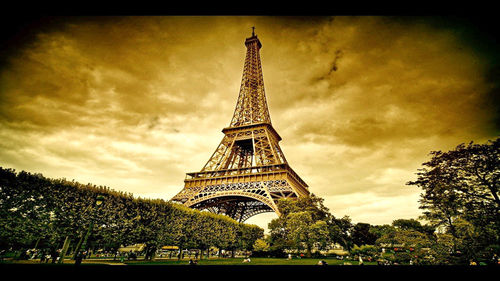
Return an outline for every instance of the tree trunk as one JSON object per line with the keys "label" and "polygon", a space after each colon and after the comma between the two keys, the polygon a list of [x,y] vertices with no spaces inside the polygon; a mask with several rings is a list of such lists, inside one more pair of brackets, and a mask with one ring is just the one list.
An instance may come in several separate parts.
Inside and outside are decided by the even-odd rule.
{"label": "tree trunk", "polygon": [[312,255],[311,245],[308,244],[307,247],[306,257],[310,258]]}
{"label": "tree trunk", "polygon": [[42,238],[38,238],[35,244],[34,249],[36,250],[41,239]]}
{"label": "tree trunk", "polygon": [[453,251],[454,253],[457,247],[457,239],[458,239],[455,228],[454,223],[453,225],[451,217],[447,217],[450,228],[450,231],[452,235],[453,241]]}

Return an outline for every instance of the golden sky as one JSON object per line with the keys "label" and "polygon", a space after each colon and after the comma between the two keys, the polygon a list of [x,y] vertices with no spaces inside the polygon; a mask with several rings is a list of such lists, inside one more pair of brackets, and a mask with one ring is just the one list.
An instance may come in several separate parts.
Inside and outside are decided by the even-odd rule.
{"label": "golden sky", "polygon": [[[325,204],[336,217],[349,215],[354,222],[385,224],[399,218],[417,218],[420,214],[418,207],[419,190],[405,185],[433,150],[448,150],[463,142],[484,142],[498,135],[498,105],[492,95],[497,86],[488,75],[492,62],[452,28],[440,28],[424,19],[407,20],[381,17],[273,17],[156,16],[152,17],[119,17],[69,18],[48,29],[35,30],[32,40],[16,47],[0,70],[0,166],[41,173],[45,176],[107,186],[143,197],[169,199],[182,189],[185,173],[200,171],[223,137],[221,130],[229,125],[239,92],[245,54],[244,40],[251,35],[251,26],[256,26],[256,32],[263,45],[261,55],[265,86],[273,126],[283,138],[280,144],[290,165],[310,185],[310,191],[325,199]],[[265,227],[274,214],[261,214],[247,221]]]}

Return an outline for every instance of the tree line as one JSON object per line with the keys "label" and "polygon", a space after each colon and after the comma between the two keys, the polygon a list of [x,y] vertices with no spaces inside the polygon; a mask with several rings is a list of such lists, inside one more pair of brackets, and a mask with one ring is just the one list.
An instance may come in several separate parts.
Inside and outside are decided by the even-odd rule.
{"label": "tree line", "polygon": [[[208,252],[211,247],[229,251],[240,250],[251,250],[255,241],[263,236],[263,229],[258,226],[240,223],[226,216],[190,209],[179,204],[157,199],[136,198],[130,193],[116,191],[104,186],[86,185],[63,179],[51,179],[24,171],[18,172],[0,167],[0,249],[8,251],[24,250],[36,247],[49,250],[61,249],[66,237],[71,241],[69,254],[93,222],[94,226],[86,246],[90,249],[102,249],[106,251],[115,251],[120,247],[139,243],[146,244],[146,256],[151,258],[156,250],[165,245],[176,246],[180,249],[195,249]],[[105,198],[100,205],[95,204],[99,195]]]}
{"label": "tree line", "polygon": [[270,234],[266,239],[257,241],[257,248],[261,254],[284,256],[284,252],[305,252],[307,256],[311,256],[313,251],[317,254],[325,253],[336,245],[340,245],[352,254],[401,263],[442,264],[475,264],[495,262],[500,254],[500,202],[499,198],[500,158],[500,138],[483,144],[461,144],[449,152],[435,151],[430,152],[431,160],[422,164],[423,168],[418,170],[417,180],[408,182],[408,186],[416,186],[422,190],[420,204],[423,214],[420,218],[426,224],[414,219],[395,219],[391,225],[372,225],[365,223],[353,224],[348,216],[336,219],[323,204],[323,200],[313,194],[307,198],[300,198],[294,201],[281,200],[278,204],[282,216],[269,223]]}

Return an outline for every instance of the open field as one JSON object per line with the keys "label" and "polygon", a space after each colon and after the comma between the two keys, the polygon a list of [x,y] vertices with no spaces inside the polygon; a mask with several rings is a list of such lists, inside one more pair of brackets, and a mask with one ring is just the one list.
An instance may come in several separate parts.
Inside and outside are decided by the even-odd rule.
{"label": "open field", "polygon": [[[331,258],[304,258],[300,259],[296,258],[289,260],[285,258],[251,258],[251,263],[243,263],[243,258],[212,258],[206,259],[198,260],[198,265],[258,265],[317,265],[320,260],[324,260],[330,265],[354,265],[358,265],[358,261],[346,260],[339,260]],[[93,264],[92,265],[98,264],[117,265],[189,265],[189,259],[178,260],[176,259],[164,259],[158,258],[152,261],[136,260],[137,261],[129,260],[125,260],[123,263],[118,260],[98,258],[82,260],[82,266]],[[39,260],[22,260],[18,261],[10,260],[6,260],[2,263],[39,264]],[[64,264],[72,264],[75,262],[66,258]],[[364,265],[376,265],[376,262],[369,262],[365,261]],[[46,265],[53,265],[49,263]]]}
{"label": "open field", "polygon": [[177,261],[173,260],[139,261],[127,261],[123,263],[116,261],[102,259],[98,260],[86,260],[79,266],[74,266],[73,261],[68,260],[65,264],[40,263],[35,260],[27,261],[18,261],[6,260],[0,263],[0,271],[5,275],[12,273],[16,276],[32,276],[38,279],[51,278],[55,276],[75,276],[87,278],[109,278],[113,280],[120,279],[143,279],[147,277],[171,278],[175,276],[197,276],[204,280],[216,277],[220,279],[222,275],[232,279],[246,276],[273,277],[283,280],[287,279],[296,280],[323,277],[327,280],[338,279],[356,280],[362,278],[368,278],[381,277],[385,280],[402,280],[409,276],[430,280],[427,278],[440,276],[450,278],[470,279],[488,275],[497,276],[500,272],[500,267],[484,266],[384,266],[372,265],[360,266],[354,261],[352,266],[338,265],[344,263],[339,260],[327,259],[328,264],[337,266],[316,266],[318,259],[298,259],[289,261],[285,259],[271,258],[255,258],[249,263],[242,263],[242,258],[235,259],[213,259],[200,261],[198,266],[188,266],[188,260]]}
{"label": "open field", "polygon": [[[296,259],[288,260],[284,258],[251,258],[251,263],[243,263],[243,258],[227,258],[223,259],[207,259],[199,260],[197,265],[317,265],[320,260],[324,260],[330,265],[343,265],[344,262],[349,263],[352,265],[358,265],[358,261],[347,261],[332,259],[308,258]],[[126,261],[123,263],[130,265],[184,265],[188,264],[188,260],[166,260],[158,259],[154,261]],[[376,262],[365,262],[366,265],[376,265]]]}
{"label": "open field", "polygon": [[359,266],[357,261],[345,261],[351,263],[351,266],[344,265],[344,261],[336,259],[322,259],[327,261],[330,266],[316,266],[320,259],[314,258],[295,259],[289,260],[282,258],[252,258],[250,263],[243,263],[243,258],[215,258],[200,260],[197,266],[189,266],[189,258],[179,261],[172,259],[157,259],[153,261],[146,261],[142,260],[121,262],[103,258],[97,259],[84,260],[80,266],[74,266],[74,261],[68,260],[63,264],[40,263],[36,260],[24,260],[20,261],[6,260],[0,262],[0,270],[4,273],[20,274],[37,278],[52,278],[56,276],[77,276],[87,278],[95,278],[95,276],[117,279],[140,279],[146,276],[156,276],[160,278],[169,278],[173,276],[197,276],[203,279],[224,276],[253,276],[257,274],[268,277],[275,277],[282,280],[290,278],[294,280],[313,277],[317,278],[321,276],[328,280],[334,277],[338,279],[353,279],[381,277],[385,280],[399,280],[403,277],[411,276],[428,280],[429,276],[436,276],[470,279],[488,275],[494,276],[500,274],[500,267],[482,266],[379,266],[374,262],[365,262],[366,266]]}

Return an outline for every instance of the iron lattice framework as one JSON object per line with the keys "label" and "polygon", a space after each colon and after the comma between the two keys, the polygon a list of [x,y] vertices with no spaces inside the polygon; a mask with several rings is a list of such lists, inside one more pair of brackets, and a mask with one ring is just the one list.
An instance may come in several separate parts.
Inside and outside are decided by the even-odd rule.
{"label": "iron lattice framework", "polygon": [[272,126],[266,99],[259,51],[262,47],[261,42],[252,31],[252,36],[246,39],[245,44],[247,49],[241,85],[235,111],[229,126],[222,131],[225,135],[216,150],[200,172],[194,173],[187,173],[183,190],[173,197],[172,201],[180,202],[189,207],[227,215],[238,221],[242,222],[254,215],[265,212],[275,212],[279,215],[279,211],[276,205],[276,201],[281,198],[295,198],[309,195],[308,186],[290,167],[278,143],[282,139]]}

